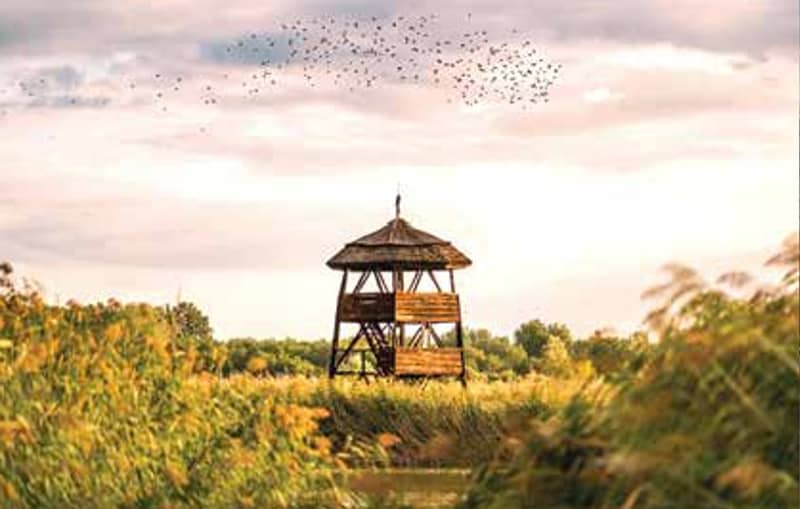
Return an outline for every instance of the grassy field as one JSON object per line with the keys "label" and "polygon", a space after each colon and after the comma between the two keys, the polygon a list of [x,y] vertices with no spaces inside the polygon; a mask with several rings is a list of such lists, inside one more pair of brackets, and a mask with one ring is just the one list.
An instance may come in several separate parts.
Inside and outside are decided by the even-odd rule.
{"label": "grassy field", "polygon": [[499,458],[510,458],[510,423],[551,414],[580,388],[580,383],[555,385],[545,377],[532,377],[512,383],[473,384],[467,392],[455,384],[431,384],[424,388],[395,383],[369,385],[298,377],[273,379],[241,374],[223,378],[202,368],[202,351],[179,336],[169,315],[162,309],[142,304],[47,305],[33,290],[15,288],[6,277],[0,307],[0,487],[3,507],[336,507],[355,503],[348,490],[337,484],[334,474],[354,465],[472,465]]}
{"label": "grassy field", "polygon": [[[756,286],[734,297],[719,288],[706,286],[688,269],[673,266],[673,280],[653,291],[663,303],[648,317],[659,341],[635,362],[608,362],[618,345],[604,354],[602,370],[568,349],[559,337],[547,342],[529,374],[504,381],[471,383],[466,391],[457,384],[364,383],[299,376],[274,378],[242,372],[222,377],[218,347],[186,338],[170,310],[142,304],[47,305],[30,287],[15,285],[5,269],[0,281],[0,507],[165,508],[309,508],[426,506],[455,503],[464,508],[593,508],[656,509],[672,507],[722,508],[798,508],[798,380],[800,376],[797,277],[798,248],[795,242],[771,262],[789,268],[781,285]],[[442,486],[442,496],[430,501],[413,494],[431,490]],[[448,469],[439,476],[421,468]],[[742,283],[742,275],[720,279]],[[264,374],[263,366],[253,366],[252,372]],[[393,490],[407,495],[393,501]]]}
{"label": "grassy field", "polygon": [[606,387],[601,381],[575,378],[559,379],[534,374],[511,382],[474,382],[466,390],[458,383],[431,383],[424,387],[389,381],[367,385],[353,380],[336,380],[333,384],[325,379],[287,378],[256,381],[257,386],[278,401],[327,409],[329,417],[320,422],[320,432],[330,439],[335,449],[353,466],[387,465],[417,467],[469,467],[497,459],[507,459],[513,456],[516,430],[533,418],[544,419],[554,414],[581,391],[599,391]]}

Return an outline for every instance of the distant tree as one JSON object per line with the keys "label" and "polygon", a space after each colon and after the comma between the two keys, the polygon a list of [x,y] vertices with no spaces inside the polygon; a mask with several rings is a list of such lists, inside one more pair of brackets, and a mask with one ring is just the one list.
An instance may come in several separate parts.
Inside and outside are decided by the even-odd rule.
{"label": "distant tree", "polygon": [[[471,329],[465,328],[463,333],[465,345],[465,355],[468,370],[472,373],[481,375],[487,379],[509,379],[519,375],[523,375],[529,372],[529,363],[527,354],[519,345],[513,344],[506,336],[494,336],[487,328]],[[455,345],[455,331],[449,331],[443,336],[443,340],[446,345]]]}
{"label": "distant tree", "polygon": [[9,289],[12,287],[11,274],[13,273],[13,269],[10,263],[6,262],[2,262],[0,265],[0,289]]}
{"label": "distant tree", "polygon": [[223,374],[228,375],[235,373],[248,371],[252,372],[252,359],[259,359],[264,360],[263,373],[275,376],[290,375],[320,376],[326,371],[330,348],[330,344],[327,340],[305,341],[288,338],[281,340],[267,339],[239,338],[227,341],[223,344],[228,354],[227,359],[222,370]]}
{"label": "distant tree", "polygon": [[572,342],[570,348],[573,358],[590,361],[598,373],[605,376],[612,381],[620,381],[628,379],[643,367],[652,351],[646,335],[640,332],[635,333],[629,337],[620,337],[605,331],[597,331],[587,339]]}
{"label": "distant tree", "polygon": [[531,358],[540,358],[551,335],[560,338],[568,346],[572,341],[572,335],[568,327],[564,324],[556,323],[546,324],[539,319],[535,319],[522,324],[514,333],[514,337],[517,344],[521,346]]}
{"label": "distant tree", "polygon": [[202,339],[210,338],[214,335],[208,317],[193,303],[183,301],[174,306],[168,306],[167,309],[168,316],[175,327],[179,337],[184,337]]}
{"label": "distant tree", "polygon": [[196,368],[200,370],[217,371],[221,363],[221,354],[213,339],[213,332],[208,318],[194,303],[182,301],[176,305],[163,308],[167,320],[175,330],[176,345],[180,350],[194,352],[197,356],[197,363]]}
{"label": "distant tree", "polygon": [[547,340],[543,349],[541,357],[537,358],[536,366],[539,371],[547,375],[559,377],[565,377],[570,375],[573,370],[573,360],[563,339],[555,335],[551,335]]}

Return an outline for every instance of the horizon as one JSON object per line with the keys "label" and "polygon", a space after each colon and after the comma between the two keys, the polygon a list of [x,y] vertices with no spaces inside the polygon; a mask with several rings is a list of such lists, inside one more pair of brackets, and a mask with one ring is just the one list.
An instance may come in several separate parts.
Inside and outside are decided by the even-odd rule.
{"label": "horizon", "polygon": [[[472,267],[455,272],[467,327],[510,337],[517,325],[532,319],[564,323],[580,338],[607,326],[626,334],[638,329],[649,305],[640,293],[662,279],[658,268],[669,262],[685,263],[710,279],[732,269],[764,274],[763,263],[797,227],[800,214],[797,73],[798,5],[781,1],[692,2],[581,4],[580,13],[551,0],[532,7],[520,1],[425,4],[413,1],[336,3],[230,1],[224,13],[212,10],[210,2],[175,1],[154,6],[94,1],[53,6],[44,1],[9,0],[0,7],[0,158],[4,163],[0,198],[0,260],[12,263],[16,274],[41,282],[50,302],[120,300],[169,304],[180,298],[199,305],[219,337],[330,338],[339,276],[324,264],[343,244],[377,229],[393,217],[398,184],[403,195],[403,216],[414,226],[451,242],[473,260]],[[227,61],[218,49],[254,33],[272,32],[283,20],[321,15],[381,19],[435,10],[443,34],[483,27],[504,42],[524,33],[546,59],[564,66],[547,101],[526,110],[494,100],[471,107],[451,101],[441,86],[393,83],[354,93],[330,84],[308,89],[297,67],[289,70],[280,86],[258,97],[227,90],[214,105],[204,104],[197,92],[172,95],[166,112],[154,98],[154,75],[179,76],[187,91],[209,84],[222,88],[228,75],[250,75],[253,63]]]}

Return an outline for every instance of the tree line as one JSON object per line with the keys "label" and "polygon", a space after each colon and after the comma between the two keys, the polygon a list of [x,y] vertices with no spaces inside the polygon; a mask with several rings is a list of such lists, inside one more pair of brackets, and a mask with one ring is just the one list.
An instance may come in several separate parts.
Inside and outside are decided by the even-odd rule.
{"label": "tree line", "polygon": [[[470,378],[482,380],[508,380],[534,372],[554,373],[564,369],[573,369],[576,363],[583,363],[583,369],[589,369],[612,380],[623,379],[635,372],[644,362],[651,347],[644,332],[623,336],[598,330],[589,337],[577,339],[566,325],[534,319],[523,323],[514,332],[512,338],[496,335],[486,328],[464,329],[467,368]],[[189,343],[194,344],[204,368],[224,376],[245,372],[265,376],[322,376],[326,373],[330,350],[330,341],[326,339],[306,340],[291,338],[277,339],[235,338],[223,341],[215,339],[207,316],[192,302],[182,302],[174,306],[166,306],[165,312],[178,331],[177,336],[185,349]],[[455,332],[451,330],[443,335],[442,340],[445,345],[455,344]]]}

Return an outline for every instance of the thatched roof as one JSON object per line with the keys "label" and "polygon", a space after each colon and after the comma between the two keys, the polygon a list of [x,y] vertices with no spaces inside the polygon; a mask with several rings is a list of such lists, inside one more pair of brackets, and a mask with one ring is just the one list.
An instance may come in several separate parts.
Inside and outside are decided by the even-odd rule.
{"label": "thatched roof", "polygon": [[390,270],[394,269],[413,270],[421,269],[428,270],[459,269],[471,265],[471,260],[448,242],[426,232],[414,228],[402,218],[397,217],[380,229],[349,243],[326,263],[332,269],[369,270]]}

